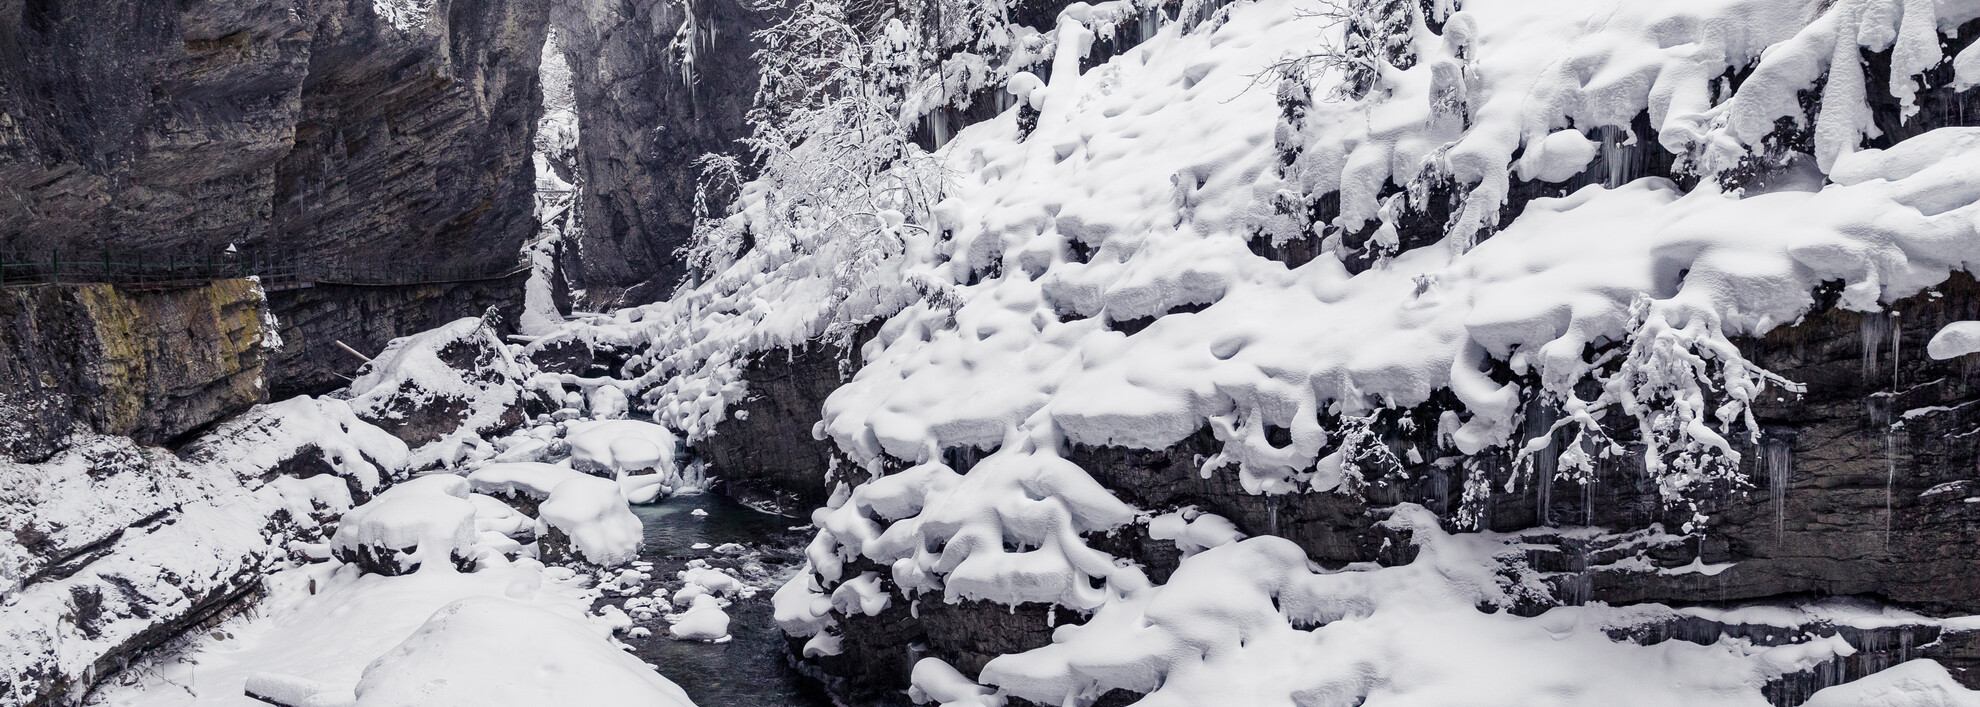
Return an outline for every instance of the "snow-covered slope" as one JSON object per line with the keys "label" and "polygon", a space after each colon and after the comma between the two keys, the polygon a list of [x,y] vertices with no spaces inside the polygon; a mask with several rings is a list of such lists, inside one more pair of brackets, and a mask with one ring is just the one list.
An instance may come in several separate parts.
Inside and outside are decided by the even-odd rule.
{"label": "snow-covered slope", "polygon": [[[1519,579],[1497,578],[1492,543],[1446,533],[1476,526],[1476,507],[1497,492],[1489,462],[1582,480],[1607,458],[1638,457],[1675,534],[1705,530],[1701,498],[1745,483],[1741,454],[1760,439],[1753,406],[1803,387],[1751,363],[1737,343],[1800,321],[1826,283],[1841,309],[1870,313],[1939,284],[1980,257],[1980,128],[1908,128],[1927,102],[1977,79],[1956,28],[1980,16],[1980,3],[1882,0],[1686,2],[1475,0],[1461,4],[1262,0],[1232,4],[1191,30],[1174,24],[1135,49],[1081,72],[1096,31],[1109,34],[1130,4],[1075,5],[1060,16],[1049,79],[1014,77],[1010,87],[1027,107],[964,130],[935,156],[946,171],[943,199],[920,220],[880,217],[887,245],[876,252],[811,233],[759,241],[725,270],[668,303],[623,311],[560,335],[638,353],[627,369],[658,420],[700,439],[744,393],[739,367],[754,352],[798,345],[882,317],[857,374],[828,399],[818,429],[869,476],[819,511],[809,570],[779,593],[779,618],[817,654],[836,651],[840,617],[878,614],[861,601],[879,578],[898,597],[1068,606],[1091,617],[1057,632],[1052,646],[991,661],[979,679],[1034,702],[1084,704],[1114,688],[1153,694],[1145,704],[1194,704],[1242,688],[1260,704],[1449,703],[1455,694],[1494,704],[1541,704],[1568,694],[1610,704],[1760,704],[1762,684],[1852,648],[1809,644],[1793,657],[1733,645],[1640,647],[1574,626],[1623,620],[1596,606],[1528,620],[1476,610],[1518,604]],[[1247,493],[1348,495],[1434,461],[1465,477],[1460,511],[1440,520],[1406,504],[1393,513],[1423,551],[1407,566],[1314,573],[1298,546],[1263,537],[1191,555],[1165,586],[1091,541],[1160,509],[1132,507],[1066,457],[1073,446],[1164,450],[1207,429],[1221,448],[1200,464],[1204,475],[1235,474]],[[767,235],[775,184],[748,187],[731,225]],[[1467,641],[1551,667],[1510,680]],[[1428,428],[1399,447],[1381,412],[1427,411]],[[1320,256],[1290,267],[1258,249],[1307,240]],[[1659,175],[1628,181],[1627,154],[1662,159]],[[1557,652],[1629,666],[1615,674],[1545,657]],[[1403,645],[1369,636],[1440,632],[1453,640]],[[1893,101],[1901,130],[1886,133],[1871,105]],[[1589,184],[1559,198],[1532,198],[1541,183]],[[961,447],[986,454],[966,469],[948,453]]]}

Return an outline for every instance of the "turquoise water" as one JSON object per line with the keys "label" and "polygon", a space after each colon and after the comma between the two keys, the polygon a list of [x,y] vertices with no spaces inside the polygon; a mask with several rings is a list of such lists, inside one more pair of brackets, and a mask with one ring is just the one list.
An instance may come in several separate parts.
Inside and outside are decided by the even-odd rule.
{"label": "turquoise water", "polygon": [[[666,637],[666,623],[659,619],[643,624],[654,631],[653,637],[627,640],[636,647],[635,654],[682,687],[699,707],[831,707],[832,703],[816,683],[796,673],[788,663],[783,635],[773,621],[768,589],[751,599],[736,599],[730,608],[732,641],[718,644],[678,641]],[[755,511],[720,496],[706,494],[673,498],[654,504],[632,508],[645,525],[645,544],[641,559],[654,563],[652,587],[658,584],[672,588],[679,585],[673,576],[691,559],[704,558],[720,566],[737,560],[691,547],[699,542],[714,546],[734,542],[750,547],[755,559],[780,577],[786,576],[801,562],[799,550],[811,533],[789,529],[803,521]],[[705,509],[707,517],[692,516],[694,509]]]}

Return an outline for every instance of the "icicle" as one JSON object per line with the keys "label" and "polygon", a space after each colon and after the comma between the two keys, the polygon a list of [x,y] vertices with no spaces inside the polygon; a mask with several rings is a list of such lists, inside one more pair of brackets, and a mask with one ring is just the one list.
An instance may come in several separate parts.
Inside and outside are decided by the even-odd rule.
{"label": "icicle", "polygon": [[1892,500],[1894,490],[1895,468],[1895,459],[1897,451],[1897,430],[1895,426],[1885,432],[1885,453],[1887,465],[1887,478],[1884,523],[1884,553],[1889,554],[1893,507]]}
{"label": "icicle", "polygon": [[1893,396],[1900,393],[1899,380],[1901,367],[1899,359],[1902,329],[1898,311],[1893,310],[1890,314],[1889,326],[1891,333],[1892,367],[1893,384],[1892,389]]}
{"label": "icicle", "polygon": [[1593,526],[1593,490],[1595,479],[1592,474],[1581,482],[1582,504],[1584,519],[1583,526]]}
{"label": "icicle", "polygon": [[1865,314],[1860,321],[1861,356],[1862,376],[1865,381],[1873,381],[1877,373],[1877,358],[1883,339],[1889,330],[1889,320],[1876,314]]}
{"label": "icicle", "polygon": [[1787,440],[1777,437],[1769,437],[1762,441],[1762,453],[1758,461],[1766,473],[1774,512],[1777,543],[1784,537],[1784,510],[1786,490],[1791,482],[1792,464],[1792,450]]}

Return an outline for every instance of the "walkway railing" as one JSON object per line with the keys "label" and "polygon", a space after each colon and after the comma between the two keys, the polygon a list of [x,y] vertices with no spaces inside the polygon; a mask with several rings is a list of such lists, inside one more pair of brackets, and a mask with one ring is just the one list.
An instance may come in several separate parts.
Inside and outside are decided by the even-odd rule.
{"label": "walkway railing", "polygon": [[503,279],[528,269],[524,262],[501,268],[449,268],[414,264],[386,267],[332,260],[281,251],[215,251],[203,254],[52,250],[48,251],[0,251],[0,286],[52,283],[108,283],[147,289],[195,286],[220,279],[258,277],[267,290],[293,289],[318,285],[400,286]]}

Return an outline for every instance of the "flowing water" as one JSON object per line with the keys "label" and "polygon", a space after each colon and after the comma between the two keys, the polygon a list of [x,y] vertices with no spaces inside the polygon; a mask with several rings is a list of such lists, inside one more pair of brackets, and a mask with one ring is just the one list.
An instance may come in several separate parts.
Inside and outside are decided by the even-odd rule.
{"label": "flowing water", "polygon": [[[626,640],[637,649],[633,652],[683,688],[699,707],[830,707],[831,703],[816,683],[798,674],[787,661],[784,637],[772,618],[769,588],[749,599],[736,599],[728,608],[732,640],[720,644],[669,639],[665,620],[640,623],[653,631],[653,636]],[[664,587],[669,593],[680,584],[674,576],[690,560],[700,558],[719,566],[757,562],[779,580],[790,575],[802,561],[798,552],[810,533],[790,529],[803,521],[754,511],[720,495],[677,496],[651,505],[633,506],[645,526],[645,543],[641,559],[655,564],[647,588]],[[738,543],[751,549],[748,555],[727,557],[711,550],[726,543]],[[695,509],[706,511],[706,517],[693,515]]]}

